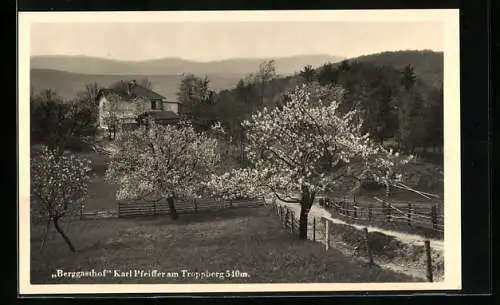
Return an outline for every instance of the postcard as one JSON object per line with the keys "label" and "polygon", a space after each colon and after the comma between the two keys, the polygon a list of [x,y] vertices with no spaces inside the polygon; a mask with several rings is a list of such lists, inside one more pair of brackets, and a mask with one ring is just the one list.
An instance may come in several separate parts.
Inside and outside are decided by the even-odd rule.
{"label": "postcard", "polygon": [[460,143],[460,79],[458,10],[328,10],[322,11],[19,12],[18,42],[19,94],[18,106],[19,160],[18,242],[19,246],[19,294],[179,293],[302,292],[459,290],[461,286]]}

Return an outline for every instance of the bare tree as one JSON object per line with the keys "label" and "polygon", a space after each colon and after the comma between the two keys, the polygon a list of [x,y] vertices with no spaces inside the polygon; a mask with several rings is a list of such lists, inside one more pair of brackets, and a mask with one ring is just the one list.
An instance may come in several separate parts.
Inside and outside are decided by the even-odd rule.
{"label": "bare tree", "polygon": [[315,80],[316,76],[316,72],[313,68],[312,65],[306,65],[300,72],[300,76],[303,78],[306,83],[309,83]]}
{"label": "bare tree", "polygon": [[151,90],[153,89],[153,85],[151,81],[146,77],[143,78],[138,81],[138,85],[139,84],[144,87]]}
{"label": "bare tree", "polygon": [[256,75],[255,76],[256,81],[260,84],[260,95],[259,106],[262,107],[264,103],[264,96],[266,88],[269,82],[277,76],[275,60],[268,60],[270,61],[265,61],[260,64],[259,69]]}
{"label": "bare tree", "polygon": [[111,95],[107,97],[107,102],[103,106],[103,117],[104,115],[103,121],[108,131],[108,136],[110,140],[114,140],[116,137],[117,130],[119,126],[119,107],[118,103],[119,97],[116,95]]}

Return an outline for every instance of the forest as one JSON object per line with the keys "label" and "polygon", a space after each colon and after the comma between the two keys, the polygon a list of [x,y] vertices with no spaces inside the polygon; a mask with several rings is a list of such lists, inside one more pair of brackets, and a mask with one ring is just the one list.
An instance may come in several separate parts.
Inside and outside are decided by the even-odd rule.
{"label": "forest", "polygon": [[356,61],[344,61],[335,64],[327,63],[316,69],[307,65],[298,73],[292,76],[281,77],[276,74],[272,60],[261,64],[259,70],[238,82],[236,88],[217,92],[210,89],[210,79],[189,74],[182,80],[177,99],[190,107],[192,115],[207,122],[220,121],[228,130],[233,141],[241,141],[242,130],[240,123],[254,112],[263,108],[279,107],[287,98],[286,91],[300,84],[305,84],[339,92],[340,110],[344,114],[355,109],[359,111],[364,130],[376,141],[404,152],[416,154],[442,162],[443,144],[443,87],[423,80],[415,71],[415,66],[408,64],[399,69],[387,64],[376,64],[372,62]]}

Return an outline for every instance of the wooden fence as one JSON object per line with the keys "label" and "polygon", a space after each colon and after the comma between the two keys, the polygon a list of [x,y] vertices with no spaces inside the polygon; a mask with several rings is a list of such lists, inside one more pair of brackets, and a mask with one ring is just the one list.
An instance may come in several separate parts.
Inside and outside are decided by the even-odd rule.
{"label": "wooden fence", "polygon": [[[262,206],[265,202],[261,199],[235,200],[228,201],[204,199],[202,200],[195,200],[191,201],[177,200],[175,202],[175,208],[178,214],[185,214],[196,213],[211,210],[230,208],[255,207]],[[169,206],[165,200],[162,201],[154,202],[123,201],[118,203],[118,217],[149,216],[170,214]]]}
{"label": "wooden fence", "polygon": [[429,229],[439,233],[444,233],[444,214],[438,211],[440,207],[436,204],[429,204],[421,203],[421,204],[397,202],[393,203],[388,202],[376,197],[376,203],[357,202],[356,199],[351,200],[332,198],[320,198],[319,205],[327,209],[331,212],[333,217],[341,216],[354,221],[364,221],[373,224],[388,223],[410,227]]}
{"label": "wooden fence", "polygon": [[[331,227],[335,224],[329,219],[324,217],[308,217],[307,222],[308,231],[307,238],[310,240],[323,242],[325,248],[325,252],[329,250],[331,243],[331,237],[333,234]],[[299,219],[292,209],[284,205],[278,205],[273,202],[270,206],[278,216],[283,226],[293,234],[298,234],[299,230]],[[426,238],[423,242],[425,251],[426,277],[427,281],[432,282],[434,281],[433,266],[431,251],[430,241]],[[365,226],[362,230],[363,239],[362,246],[365,250],[366,259],[369,265],[375,265],[374,256],[372,253],[370,235],[367,228]]]}

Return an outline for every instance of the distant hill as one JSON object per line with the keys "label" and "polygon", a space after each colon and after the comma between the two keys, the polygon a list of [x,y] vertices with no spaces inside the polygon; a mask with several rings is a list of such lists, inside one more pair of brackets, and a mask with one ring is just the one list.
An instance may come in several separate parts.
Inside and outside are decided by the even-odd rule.
{"label": "distant hill", "polygon": [[[32,69],[30,72],[30,81],[31,88],[35,94],[48,88],[56,90],[59,95],[66,98],[70,98],[75,96],[77,92],[84,90],[86,84],[95,82],[104,87],[109,86],[114,83],[121,80],[129,80],[134,79],[139,80],[146,76],[137,74],[115,75],[92,75],[72,73],[54,70],[38,69]],[[178,87],[183,76],[179,75],[152,75],[147,77],[152,82],[153,90],[163,95],[170,100],[175,100]],[[208,74],[212,87],[216,90],[226,89],[235,87],[237,83],[242,76],[234,74]]]}
{"label": "distant hill", "polygon": [[[239,80],[247,74],[256,71],[259,64],[265,59],[236,59],[205,63],[199,63],[187,61],[180,59],[167,59],[142,62],[126,62],[87,57],[59,56],[39,56],[31,58],[31,86],[33,91],[37,92],[49,88],[55,89],[62,96],[71,97],[84,88],[85,84],[95,82],[105,87],[119,80],[140,79],[146,76],[152,82],[154,90],[171,100],[175,100],[182,74],[190,72],[201,76],[206,74],[209,78],[213,89],[218,90],[234,88]],[[443,52],[423,51],[408,51],[386,52],[357,57],[347,61],[368,62],[377,65],[388,65],[400,71],[406,65],[411,64],[419,78],[426,83],[435,86],[441,86],[443,81]],[[341,58],[321,55],[282,58],[277,59],[278,74],[289,75],[308,64],[317,67],[329,62],[338,67]]]}
{"label": "distant hill", "polygon": [[401,51],[385,52],[367,55],[349,59],[349,61],[364,62],[368,62],[377,65],[386,65],[391,66],[398,70],[402,71],[406,65],[412,65],[414,68],[415,74],[421,78],[426,84],[439,87],[443,84],[444,66],[444,59],[443,52],[438,52],[427,50],[408,50],[406,51]]}
{"label": "distant hill", "polygon": [[186,60],[178,58],[169,58],[141,61],[123,61],[91,57],[79,56],[63,56],[55,55],[53,56],[33,56],[30,60],[30,69],[56,70],[74,73],[97,75],[175,75],[183,73],[204,74],[232,74],[245,75],[257,71],[260,63],[266,60],[275,59],[278,74],[289,75],[298,71],[304,66],[309,64],[315,67],[328,62],[338,62],[344,58],[326,55],[309,55],[275,58],[265,58],[231,59],[207,62],[198,62]]}

